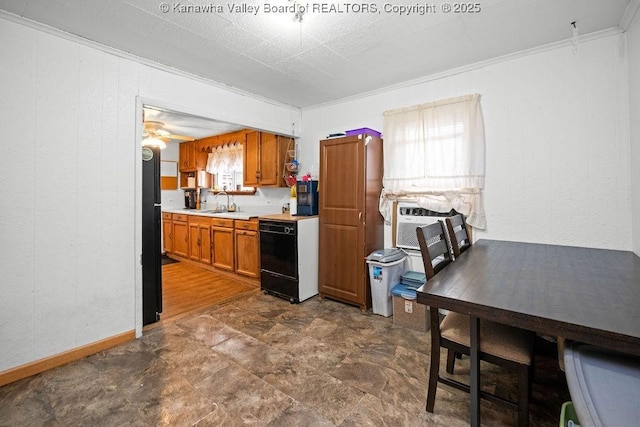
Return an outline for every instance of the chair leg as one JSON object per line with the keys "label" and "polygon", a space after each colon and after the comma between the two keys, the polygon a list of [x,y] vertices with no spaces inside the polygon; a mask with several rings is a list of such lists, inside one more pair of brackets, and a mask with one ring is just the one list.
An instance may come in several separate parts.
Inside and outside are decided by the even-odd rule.
{"label": "chair leg", "polygon": [[529,423],[529,407],[530,383],[529,378],[530,366],[525,365],[521,365],[518,371],[518,423],[519,427],[528,427]]}
{"label": "chair leg", "polygon": [[430,310],[431,324],[431,352],[429,377],[426,407],[426,411],[433,413],[438,382],[439,378],[440,356],[440,336],[439,327],[438,310],[431,308]]}
{"label": "chair leg", "polygon": [[446,372],[450,374],[453,374],[455,365],[455,360],[457,356],[457,355],[453,350],[449,349],[447,351],[447,357]]}
{"label": "chair leg", "polygon": [[440,348],[439,343],[435,348],[432,344],[431,355],[431,360],[429,377],[427,397],[426,408],[427,412],[433,413],[438,381],[439,375],[440,353]]}
{"label": "chair leg", "polygon": [[530,400],[532,396],[533,381],[534,383],[535,377],[535,368],[534,361],[533,358],[530,367],[529,365],[528,373],[529,377],[528,384],[528,394]]}

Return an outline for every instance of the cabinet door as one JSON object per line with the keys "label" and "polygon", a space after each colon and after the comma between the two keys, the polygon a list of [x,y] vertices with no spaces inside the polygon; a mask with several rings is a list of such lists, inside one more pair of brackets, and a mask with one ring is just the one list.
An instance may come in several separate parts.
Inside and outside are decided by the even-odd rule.
{"label": "cabinet door", "polygon": [[200,248],[200,257],[199,261],[207,264],[211,264],[211,227],[207,224],[200,224],[199,228]]}
{"label": "cabinet door", "polygon": [[[187,142],[183,142],[179,144],[179,159],[180,171],[191,171],[196,170],[198,166],[199,160],[196,149],[197,145],[196,141],[191,141]],[[205,164],[200,167],[204,168]],[[199,161],[202,163],[202,160]]]}
{"label": "cabinet door", "polygon": [[173,220],[173,254],[181,256],[188,257],[189,251],[189,236],[188,223],[185,221],[177,221]]}
{"label": "cabinet door", "polygon": [[163,218],[163,248],[166,253],[171,253],[173,250],[173,239],[172,220],[169,218]]}
{"label": "cabinet door", "polygon": [[283,172],[278,170],[278,159],[279,153],[277,136],[273,134],[262,132],[261,134],[259,148],[259,184],[262,186],[274,186],[278,184],[278,176]]}
{"label": "cabinet door", "polygon": [[191,146],[187,142],[179,143],[179,167],[180,171],[186,170],[190,169]]}
{"label": "cabinet door", "polygon": [[243,150],[243,182],[244,186],[259,186],[260,182],[259,181],[260,174],[259,167],[259,157],[260,133],[255,131],[251,132],[248,132],[245,137],[245,142]]}
{"label": "cabinet door", "polygon": [[213,257],[212,262],[213,266],[224,270],[233,271],[234,269],[234,229],[227,227],[211,226],[211,242],[213,249]]}
{"label": "cabinet door", "polygon": [[320,180],[319,187],[323,190],[319,202],[319,244],[321,256],[319,260],[319,289],[321,296],[326,295],[348,302],[356,304],[365,310],[368,304],[368,288],[366,279],[367,271],[364,259],[365,235],[364,216],[365,212],[364,159],[364,141],[351,137],[320,141]]}
{"label": "cabinet door", "polygon": [[236,230],[235,235],[236,257],[236,273],[253,278],[259,278],[260,274],[260,262],[259,239],[259,235],[257,231],[247,230]]}
{"label": "cabinet door", "polygon": [[190,220],[188,225],[189,245],[189,258],[195,261],[200,261],[200,248],[201,244],[200,237],[200,231],[199,224],[195,221]]}

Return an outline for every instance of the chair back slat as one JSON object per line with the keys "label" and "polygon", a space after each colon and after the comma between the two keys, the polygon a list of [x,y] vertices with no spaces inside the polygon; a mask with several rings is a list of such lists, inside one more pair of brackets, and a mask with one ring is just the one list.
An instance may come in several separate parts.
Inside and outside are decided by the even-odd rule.
{"label": "chair back slat", "polygon": [[439,240],[429,246],[429,253],[431,257],[431,261],[444,254],[447,253],[448,249],[447,241],[445,240]]}
{"label": "chair back slat", "polygon": [[445,220],[447,228],[451,241],[451,247],[456,258],[466,251],[471,246],[471,242],[467,232],[466,223],[461,215],[455,215],[455,216],[446,218]]}
{"label": "chair back slat", "polygon": [[431,278],[438,272],[452,262],[451,252],[445,232],[443,223],[440,221],[426,226],[417,227],[416,231],[424,266],[425,272],[427,279]]}

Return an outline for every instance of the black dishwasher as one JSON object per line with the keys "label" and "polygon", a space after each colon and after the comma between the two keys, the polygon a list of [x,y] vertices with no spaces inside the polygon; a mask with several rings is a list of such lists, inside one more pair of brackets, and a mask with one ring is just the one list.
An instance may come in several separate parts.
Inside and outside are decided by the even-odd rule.
{"label": "black dishwasher", "polygon": [[291,303],[300,303],[299,288],[297,237],[297,221],[289,221],[260,219],[259,224],[260,237],[261,289],[266,293],[272,294],[282,298],[288,299]]}

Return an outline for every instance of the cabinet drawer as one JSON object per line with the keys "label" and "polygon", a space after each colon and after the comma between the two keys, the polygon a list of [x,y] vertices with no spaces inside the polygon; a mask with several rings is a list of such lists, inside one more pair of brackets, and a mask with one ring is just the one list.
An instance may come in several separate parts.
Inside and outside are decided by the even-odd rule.
{"label": "cabinet drawer", "polygon": [[163,212],[162,214],[162,218],[165,219],[171,220],[172,218],[172,213],[167,212]]}
{"label": "cabinet drawer", "polygon": [[235,228],[238,230],[247,230],[258,231],[258,227],[259,227],[258,221],[250,220],[235,220]]}
{"label": "cabinet drawer", "polygon": [[188,215],[188,218],[189,224],[195,224],[210,225],[210,220],[212,220],[208,217],[197,215]]}
{"label": "cabinet drawer", "polygon": [[175,221],[182,221],[186,222],[188,219],[188,215],[186,214],[178,214],[174,213],[173,215],[172,213],[172,219]]}
{"label": "cabinet drawer", "polygon": [[218,218],[212,218],[211,221],[211,225],[213,226],[224,227],[233,228],[234,226],[234,220],[230,219]]}

